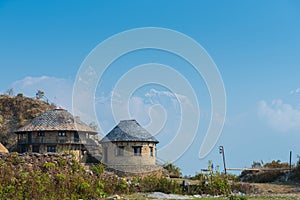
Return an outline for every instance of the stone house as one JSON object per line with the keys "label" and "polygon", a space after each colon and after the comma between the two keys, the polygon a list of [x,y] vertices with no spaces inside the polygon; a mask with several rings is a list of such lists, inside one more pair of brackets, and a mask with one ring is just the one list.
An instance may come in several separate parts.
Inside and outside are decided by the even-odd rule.
{"label": "stone house", "polygon": [[86,145],[92,145],[91,138],[97,134],[97,132],[83,122],[77,117],[73,117],[69,112],[61,108],[57,108],[53,110],[49,110],[38,116],[15,132],[17,134],[18,142],[18,151],[22,153],[23,152],[34,152],[41,153],[54,152],[59,153],[72,151],[76,156],[84,154],[87,150]]}
{"label": "stone house", "polygon": [[158,141],[146,130],[135,120],[123,120],[116,126],[100,141],[102,146],[102,162],[110,168],[120,171],[124,172],[133,173],[142,173],[159,170],[161,169],[160,166],[156,165],[156,144],[160,141]]}

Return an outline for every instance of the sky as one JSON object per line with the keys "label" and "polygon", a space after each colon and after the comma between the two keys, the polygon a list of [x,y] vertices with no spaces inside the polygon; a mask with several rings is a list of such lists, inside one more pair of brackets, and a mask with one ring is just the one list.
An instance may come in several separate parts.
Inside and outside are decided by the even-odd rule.
{"label": "sky", "polygon": [[[192,175],[206,167],[209,159],[222,170],[222,159],[217,146],[224,146],[227,167],[250,167],[253,161],[265,161],[280,160],[285,162],[289,160],[289,151],[293,152],[292,162],[296,163],[298,159],[300,134],[300,25],[300,2],[295,0],[259,1],[140,1],[42,1],[0,0],[0,65],[1,71],[0,92],[5,93],[7,89],[13,88],[15,94],[20,93],[33,98],[37,90],[43,90],[49,101],[67,109],[72,113],[77,114],[88,123],[96,122],[100,130],[100,137],[109,132],[121,118],[134,118],[160,140],[158,156],[162,161],[173,162],[180,167],[185,175]],[[102,44],[110,38],[126,31],[146,28],[155,27],[180,33],[190,38],[201,46],[213,61],[221,78],[226,96],[226,116],[221,115],[221,120],[212,113],[213,104],[214,94],[220,92],[210,88],[218,79],[207,84],[205,74],[199,73],[186,59],[167,51],[145,48],[121,55],[107,67],[99,79],[100,68],[97,64],[92,65],[92,56],[97,57],[97,62],[104,60],[107,55],[121,48],[117,42],[110,48],[104,48]],[[200,147],[209,128],[210,122],[219,122],[223,128],[207,156],[199,158]],[[85,77],[94,84],[94,90],[77,91],[84,72],[90,72]],[[93,117],[81,110],[76,110],[76,106],[86,105],[88,97],[93,102],[89,108],[95,113]],[[139,41],[146,35],[138,35],[135,41]],[[162,43],[170,38],[160,38],[158,42]],[[174,40],[174,45],[183,45]],[[211,70],[207,65],[203,64],[204,68]],[[222,117],[225,121],[223,127]]]}

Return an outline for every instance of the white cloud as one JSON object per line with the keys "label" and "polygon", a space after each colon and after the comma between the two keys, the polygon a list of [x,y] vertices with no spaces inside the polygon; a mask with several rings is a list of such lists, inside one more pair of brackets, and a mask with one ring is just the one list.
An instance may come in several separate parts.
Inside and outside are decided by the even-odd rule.
{"label": "white cloud", "polygon": [[[167,96],[169,103],[167,107],[160,101],[167,95],[159,96],[149,96],[149,92],[142,96],[131,96],[128,100],[119,92],[114,91],[107,95],[106,96],[102,93],[99,97],[96,98],[96,103],[101,111],[101,115],[111,116],[112,114],[116,121],[117,122],[111,122],[111,125],[108,127],[113,127],[118,121],[126,119],[136,119],[143,126],[148,129],[151,133],[155,134],[159,132],[164,126],[165,121],[167,117],[166,115],[169,110],[177,110],[174,106],[178,107],[178,102],[170,103],[173,99]],[[107,129],[106,126],[102,128]],[[164,92],[162,91],[156,91],[159,92]],[[101,125],[103,122],[101,120]],[[107,119],[107,117],[104,118]]]}
{"label": "white cloud", "polygon": [[291,96],[293,94],[299,94],[300,92],[300,88],[296,88],[298,89],[291,90],[290,92]]}
{"label": "white cloud", "polygon": [[271,104],[266,103],[268,102],[263,101],[259,102],[258,110],[258,114],[261,120],[262,120],[268,124],[269,126],[275,130],[282,132],[286,132],[291,131],[300,130],[300,109],[292,106],[292,105],[285,103],[280,99],[276,99],[278,100],[273,100]]}
{"label": "white cloud", "polygon": [[165,108],[158,104],[149,104],[145,103],[143,98],[139,97],[133,96],[130,100],[129,104],[132,118],[140,120],[138,121],[145,126],[145,128],[155,135],[161,131],[164,127],[166,120],[167,116],[166,114],[167,112]]}
{"label": "white cloud", "polygon": [[49,99],[49,103],[53,103],[57,105],[67,109],[67,110],[71,111],[72,105],[72,96],[73,82],[72,80],[53,77],[45,76],[35,77],[31,77],[29,76],[22,79],[14,82],[11,87],[12,87],[16,94],[18,93],[22,93],[26,96],[34,98],[37,91],[37,90],[41,90],[45,92],[45,96]]}
{"label": "white cloud", "polygon": [[[172,104],[174,108],[178,109],[180,105],[179,104],[180,102],[181,104],[181,106],[185,106],[193,107],[192,103],[189,101],[188,97],[185,96],[180,94],[174,93],[167,91],[159,91],[155,89],[151,89],[148,93],[145,94],[145,97],[147,97],[151,99],[152,103],[157,103],[157,99],[160,99],[166,97],[173,102],[172,103]],[[179,103],[177,102],[179,101]]]}
{"label": "white cloud", "polygon": [[[98,116],[101,121],[99,125],[103,124],[103,129],[107,130],[114,126],[118,121],[131,118],[131,119],[135,119],[143,126],[153,134],[155,135],[159,133],[165,126],[167,120],[180,123],[181,114],[181,106],[189,106],[190,112],[195,110],[191,108],[189,99],[185,96],[180,94],[176,94],[166,91],[162,91],[154,89],[151,89],[143,95],[138,96],[136,95],[132,96],[128,99],[125,99],[121,91],[118,92],[114,91],[109,94],[105,96],[103,93],[98,97],[96,99],[97,106],[99,111],[97,112],[101,112],[101,116]],[[112,114],[117,122],[111,122],[109,126],[105,121],[109,117],[102,117],[105,116],[112,116]],[[182,100],[178,100],[179,97]]]}

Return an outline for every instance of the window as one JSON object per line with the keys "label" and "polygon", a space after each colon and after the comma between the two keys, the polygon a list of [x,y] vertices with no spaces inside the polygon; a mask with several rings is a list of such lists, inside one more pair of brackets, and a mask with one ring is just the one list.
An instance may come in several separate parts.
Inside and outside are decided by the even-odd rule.
{"label": "window", "polygon": [[153,156],[153,147],[149,147],[150,149],[150,156]]}
{"label": "window", "polygon": [[116,150],[116,156],[124,156],[124,146],[118,146]]}
{"label": "window", "polygon": [[59,137],[66,137],[66,132],[64,131],[59,131],[58,134]]}
{"label": "window", "polygon": [[44,131],[40,131],[36,134],[40,137],[45,136],[45,132]]}
{"label": "window", "polygon": [[48,145],[50,146],[47,146],[47,152],[56,152],[56,146],[50,145],[52,146]]}
{"label": "window", "polygon": [[80,140],[79,133],[78,132],[74,132],[74,142],[79,142]]}
{"label": "window", "polygon": [[142,148],[141,146],[134,146],[132,147],[133,149],[133,155],[136,156],[141,156]]}

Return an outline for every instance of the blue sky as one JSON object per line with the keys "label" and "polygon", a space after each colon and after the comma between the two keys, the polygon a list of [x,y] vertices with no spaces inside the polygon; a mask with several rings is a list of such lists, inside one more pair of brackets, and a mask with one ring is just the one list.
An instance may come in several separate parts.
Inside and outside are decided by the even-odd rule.
{"label": "blue sky", "polygon": [[[192,174],[207,166],[207,161],[211,160],[217,165],[222,165],[221,157],[218,153],[218,144],[225,147],[227,163],[228,167],[241,167],[250,166],[253,161],[280,159],[284,161],[288,161],[289,151],[293,151],[293,162],[297,162],[297,154],[300,154],[298,144],[300,137],[300,88],[300,47],[300,12],[300,1],[295,1],[160,1],[5,1],[1,0],[0,5],[0,56],[1,78],[0,91],[4,92],[11,87],[17,92],[22,92],[29,96],[34,96],[37,89],[44,90],[51,102],[72,109],[72,87],[81,64],[90,52],[100,43],[113,35],[133,28],[152,27],[161,27],[178,31],[192,38],[204,47],[216,64],[222,77],[226,91],[227,103],[227,112],[225,125],[217,144],[206,158],[202,159],[198,157],[200,145],[203,140],[208,124],[209,114],[201,119],[198,133],[190,147],[175,163],[180,166],[185,174]],[[145,51],[124,56],[115,62],[106,72],[103,84],[98,85],[96,97],[99,101],[96,105],[97,115],[104,133],[110,130],[114,125],[109,108],[110,96],[115,82],[126,72],[137,65],[152,62],[168,64],[186,77],[196,91],[200,109],[204,114],[209,112],[211,107],[209,94],[201,77],[195,75],[193,71],[180,59],[162,52]],[[149,122],[148,110],[154,105],[159,104],[165,109],[153,107],[158,120],[161,112],[166,114],[167,122],[162,132],[157,135],[161,141],[161,147],[167,144],[176,128],[173,124],[179,124],[180,113],[170,105],[179,106],[178,100],[167,92],[172,91],[158,85],[149,85],[139,89],[133,94],[130,105],[131,112],[145,127]]]}

